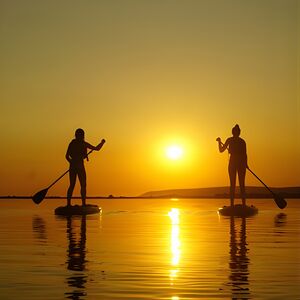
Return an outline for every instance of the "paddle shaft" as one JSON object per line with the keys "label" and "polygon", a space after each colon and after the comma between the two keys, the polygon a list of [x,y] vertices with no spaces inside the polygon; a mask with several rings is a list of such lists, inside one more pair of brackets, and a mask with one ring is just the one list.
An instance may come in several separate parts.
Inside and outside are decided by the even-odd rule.
{"label": "paddle shaft", "polygon": [[[246,168],[261,182],[267,189],[267,190],[275,196],[274,192],[257,176],[248,166]],[[224,145],[220,140],[219,142],[223,147]]]}
{"label": "paddle shaft", "polygon": [[[261,182],[271,193],[275,196],[274,192],[257,176],[248,166],[246,168]],[[223,147],[224,145],[220,140],[219,142]]]}
{"label": "paddle shaft", "polygon": [[[275,202],[279,208],[283,209],[287,204],[285,200],[280,196],[275,194],[259,177],[247,166],[246,168],[259,180],[265,187],[273,196]],[[217,139],[218,142],[222,145],[224,145],[221,141]]]}
{"label": "paddle shaft", "polygon": [[276,196],[274,192],[259,178],[249,167],[246,168],[262,183],[271,194],[273,194],[273,196]]}
{"label": "paddle shaft", "polygon": [[[49,189],[62,178],[69,172],[69,169],[66,171],[58,178],[46,188],[48,190]],[[95,150],[90,150],[87,154],[87,156],[94,151]],[[103,145],[101,147],[103,146],[104,142],[99,143]]]}
{"label": "paddle shaft", "polygon": [[58,178],[46,188],[48,190],[49,189],[57,182],[69,172],[69,169],[66,171]]}
{"label": "paddle shaft", "polygon": [[[33,196],[32,197],[33,202],[36,204],[38,204],[42,202],[45,197],[47,193],[49,188],[51,187],[63,177],[70,171],[68,170],[67,170],[58,178],[53,182],[46,188],[38,192]],[[96,147],[97,150],[100,150],[104,144],[105,142],[105,140],[103,139],[100,144]],[[87,153],[86,158],[92,151],[93,153],[93,149]],[[99,146],[99,149],[97,149],[98,148]]]}

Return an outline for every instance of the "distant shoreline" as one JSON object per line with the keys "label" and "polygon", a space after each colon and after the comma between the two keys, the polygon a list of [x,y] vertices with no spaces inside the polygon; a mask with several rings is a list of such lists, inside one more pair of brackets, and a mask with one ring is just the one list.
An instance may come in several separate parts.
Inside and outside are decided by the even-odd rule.
{"label": "distant shoreline", "polygon": [[[112,194],[105,196],[87,196],[87,199],[168,199],[172,198],[179,199],[229,199],[229,187],[223,186],[225,187],[196,188],[184,189],[173,189],[154,191],[147,192],[137,196],[116,196]],[[246,198],[253,199],[268,199],[274,197],[270,192],[263,187],[247,186],[246,189]],[[275,194],[285,198],[291,199],[295,199],[300,198],[300,187],[271,187],[271,189]],[[0,196],[0,199],[32,199],[32,196],[8,195],[6,196]],[[46,196],[45,199],[66,199],[66,196]],[[240,198],[240,192],[239,187],[237,187],[235,199]],[[81,196],[74,196],[73,199],[81,199]]]}
{"label": "distant shoreline", "polygon": [[[149,197],[151,196],[146,197],[138,196],[115,196],[111,197],[107,196],[94,196],[86,197],[86,199],[106,199],[110,200],[117,199],[139,199],[143,200],[152,199],[213,199],[229,199],[229,195],[206,196],[185,196],[187,197],[181,196],[175,196],[169,195],[171,196],[157,196]],[[247,195],[246,198],[249,199],[270,199],[275,198],[271,195],[267,195],[263,194],[265,195]],[[0,196],[0,200],[9,199],[32,199],[32,197],[30,196]],[[280,195],[283,197],[287,199],[300,199],[300,194],[296,195],[292,194],[294,195]],[[66,197],[62,196],[47,196],[43,199],[67,199]],[[79,199],[80,201],[81,197],[79,196],[74,196],[76,197],[72,197],[72,199]],[[238,200],[240,197],[238,194],[235,198]]]}

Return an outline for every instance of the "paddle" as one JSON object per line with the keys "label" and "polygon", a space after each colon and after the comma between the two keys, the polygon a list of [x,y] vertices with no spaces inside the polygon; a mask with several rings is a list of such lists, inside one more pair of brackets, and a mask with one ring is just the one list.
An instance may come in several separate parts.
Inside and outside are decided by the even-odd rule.
{"label": "paddle", "polygon": [[273,196],[275,202],[280,209],[284,209],[287,205],[287,203],[285,199],[281,196],[277,194],[274,193],[260,178],[248,167],[246,168],[263,184]]}
{"label": "paddle", "polygon": [[[67,170],[58,178],[46,188],[38,192],[33,196],[32,197],[33,202],[36,204],[37,204],[41,203],[44,199],[49,189],[57,182],[69,172],[69,170]],[[98,146],[100,146],[100,147],[99,151],[101,149],[105,142],[105,141],[103,138],[102,140]],[[94,151],[95,150],[90,150],[87,154],[87,156]]]}
{"label": "paddle", "polygon": [[[258,177],[247,165],[247,169],[262,183],[273,196],[273,198],[275,202],[280,209],[284,209],[287,205],[287,203],[285,199],[281,196],[277,194],[276,194]],[[219,138],[215,139],[222,145],[224,145]]]}

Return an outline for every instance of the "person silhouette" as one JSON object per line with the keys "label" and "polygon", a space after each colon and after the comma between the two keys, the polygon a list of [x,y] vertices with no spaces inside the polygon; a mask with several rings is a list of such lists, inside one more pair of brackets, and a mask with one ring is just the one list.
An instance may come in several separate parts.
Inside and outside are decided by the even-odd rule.
{"label": "person silhouette", "polygon": [[86,173],[84,165],[84,159],[88,160],[88,156],[87,149],[99,151],[102,147],[105,142],[103,138],[99,145],[95,146],[88,143],[83,139],[85,134],[83,129],[79,128],[75,131],[75,139],[72,140],[69,145],[66,154],[66,158],[70,165],[69,168],[69,178],[70,182],[69,187],[67,193],[67,206],[71,206],[71,200],[76,181],[76,177],[78,176],[81,188],[80,193],[81,191],[82,206],[86,206]]}
{"label": "person silhouette", "polygon": [[239,180],[241,199],[242,197],[242,203],[245,207],[246,203],[245,186],[245,180],[246,170],[248,166],[247,162],[247,158],[246,143],[240,136],[241,131],[239,125],[235,125],[232,129],[232,135],[234,136],[228,138],[224,144],[222,143],[220,138],[215,139],[218,141],[219,150],[221,153],[228,149],[230,156],[228,170],[230,181],[230,204],[233,208],[234,204],[235,193],[236,179],[236,174],[238,174]]}

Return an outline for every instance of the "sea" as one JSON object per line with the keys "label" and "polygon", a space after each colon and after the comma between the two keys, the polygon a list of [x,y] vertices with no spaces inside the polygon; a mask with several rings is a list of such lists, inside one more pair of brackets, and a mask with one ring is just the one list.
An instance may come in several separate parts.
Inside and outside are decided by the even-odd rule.
{"label": "sea", "polygon": [[225,199],[94,199],[88,203],[99,205],[102,209],[101,214],[84,216],[62,217],[54,215],[54,208],[66,204],[64,199],[46,199],[37,206],[29,199],[1,199],[0,204],[0,299],[45,300],[56,299],[98,299],[111,300],[162,299],[175,300],[198,299],[262,299],[295,300],[300,299],[300,199],[287,199],[288,207],[282,210],[278,208],[272,199],[249,199],[247,204],[256,206],[259,210],[257,215],[247,218],[225,217],[218,214],[218,209],[229,202]]}

